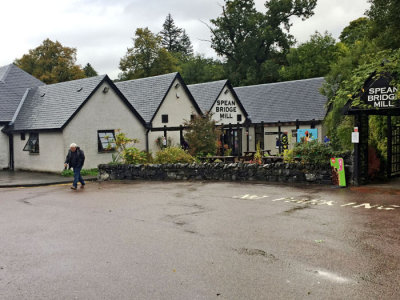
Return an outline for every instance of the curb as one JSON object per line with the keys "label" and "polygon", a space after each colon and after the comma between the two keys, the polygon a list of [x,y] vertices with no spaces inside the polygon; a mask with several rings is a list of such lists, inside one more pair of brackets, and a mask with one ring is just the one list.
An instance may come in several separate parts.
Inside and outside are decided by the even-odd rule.
{"label": "curb", "polygon": [[[31,187],[35,187],[46,186],[64,184],[73,182],[72,181],[72,177],[71,180],[55,181],[51,181],[38,183],[18,184],[11,184],[1,185],[0,183],[0,189],[5,188],[12,188]],[[97,177],[91,177],[87,178],[84,178],[84,180],[90,182],[97,181]]]}

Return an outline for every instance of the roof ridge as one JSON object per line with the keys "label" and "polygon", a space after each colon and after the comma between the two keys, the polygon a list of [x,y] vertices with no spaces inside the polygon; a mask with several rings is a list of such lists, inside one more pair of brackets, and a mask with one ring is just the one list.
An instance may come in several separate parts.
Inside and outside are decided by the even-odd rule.
{"label": "roof ridge", "polygon": [[324,77],[314,77],[312,78],[302,79],[286,81],[270,83],[258,84],[246,86],[234,87],[234,89],[237,89],[251,87],[261,86],[276,85],[288,83],[301,82],[314,80],[319,79],[324,79]]}
{"label": "roof ridge", "polygon": [[229,80],[227,79],[221,79],[223,80],[219,80],[207,82],[199,83],[188,85],[187,85],[188,87],[202,85],[214,83],[221,82],[225,82],[225,83]]}
{"label": "roof ridge", "polygon": [[8,65],[3,66],[7,68],[5,72],[4,71],[2,78],[1,76],[0,81],[4,83],[11,69],[11,66],[15,64],[12,63]]}
{"label": "roof ridge", "polygon": [[131,82],[135,81],[139,81],[153,78],[161,77],[165,77],[169,75],[176,75],[180,73],[178,72],[174,72],[170,73],[164,74],[152,76],[141,78],[134,79],[123,81],[116,82],[116,84],[123,83]]}
{"label": "roof ridge", "polygon": [[92,79],[97,78],[102,79],[106,77],[107,76],[105,73],[104,75],[100,75],[91,77],[88,77],[77,79],[72,80],[68,81],[59,82],[51,84],[49,84],[41,86],[39,87],[50,87],[58,85],[60,85],[73,82],[79,81]]}

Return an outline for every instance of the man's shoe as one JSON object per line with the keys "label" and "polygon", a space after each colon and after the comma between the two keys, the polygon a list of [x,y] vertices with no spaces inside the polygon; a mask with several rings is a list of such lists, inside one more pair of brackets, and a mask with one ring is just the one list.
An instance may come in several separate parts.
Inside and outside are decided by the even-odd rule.
{"label": "man's shoe", "polygon": [[76,190],[77,188],[78,187],[71,186],[71,189]]}
{"label": "man's shoe", "polygon": [[83,189],[85,188],[85,185],[81,185],[80,188]]}

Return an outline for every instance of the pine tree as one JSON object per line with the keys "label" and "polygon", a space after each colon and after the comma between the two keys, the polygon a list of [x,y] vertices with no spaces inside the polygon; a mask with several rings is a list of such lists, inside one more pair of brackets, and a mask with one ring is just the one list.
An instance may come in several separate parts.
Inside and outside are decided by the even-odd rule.
{"label": "pine tree", "polygon": [[193,48],[190,39],[185,30],[176,26],[171,14],[168,14],[165,21],[163,25],[163,30],[159,34],[161,37],[161,44],[164,49],[171,53],[176,54],[182,58],[180,59],[189,57],[193,55]]}
{"label": "pine tree", "polygon": [[83,68],[84,74],[85,72],[86,77],[91,77],[98,76],[98,74],[96,70],[92,67],[90,63],[87,63],[85,67]]}
{"label": "pine tree", "polygon": [[164,48],[169,52],[179,52],[180,44],[180,38],[182,33],[182,29],[181,29],[176,26],[171,14],[168,14],[165,21],[163,25],[163,29],[160,33],[160,34],[162,38],[161,43]]}

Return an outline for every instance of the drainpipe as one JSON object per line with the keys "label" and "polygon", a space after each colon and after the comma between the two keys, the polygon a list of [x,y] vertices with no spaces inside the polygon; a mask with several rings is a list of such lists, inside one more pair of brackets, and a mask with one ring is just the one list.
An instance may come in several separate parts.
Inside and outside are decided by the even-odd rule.
{"label": "drainpipe", "polygon": [[12,172],[14,169],[14,150],[13,135],[12,133],[8,133],[9,141],[9,168]]}
{"label": "drainpipe", "polygon": [[146,124],[146,131],[145,135],[146,139],[146,152],[149,152],[149,133],[151,129],[151,123],[147,123],[149,124]]}

